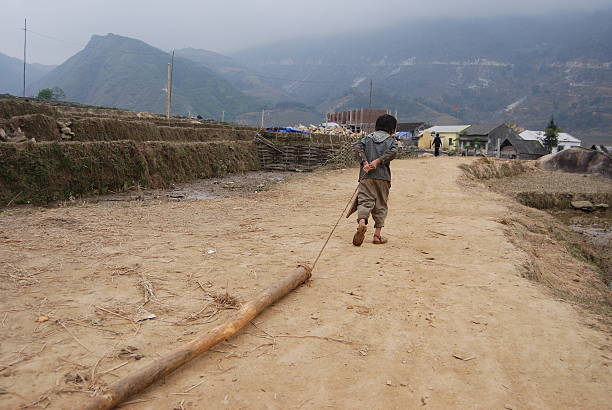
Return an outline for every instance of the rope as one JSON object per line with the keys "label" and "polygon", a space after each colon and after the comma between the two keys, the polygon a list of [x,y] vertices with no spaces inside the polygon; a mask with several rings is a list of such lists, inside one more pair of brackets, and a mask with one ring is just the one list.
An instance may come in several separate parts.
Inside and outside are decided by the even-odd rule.
{"label": "rope", "polygon": [[353,200],[354,197],[357,192],[359,185],[355,188],[355,189],[348,202],[328,236],[312,266],[312,270],[313,272],[317,263],[328,243],[335,230],[340,222],[340,221],[342,217],[345,213],[350,205],[352,204]]}

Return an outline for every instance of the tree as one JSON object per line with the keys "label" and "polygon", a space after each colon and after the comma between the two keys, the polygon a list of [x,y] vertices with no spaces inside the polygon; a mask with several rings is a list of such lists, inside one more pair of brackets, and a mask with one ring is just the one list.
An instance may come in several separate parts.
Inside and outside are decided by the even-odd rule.
{"label": "tree", "polygon": [[552,117],[545,131],[545,135],[544,137],[543,144],[549,153],[553,151],[551,150],[558,145],[558,135],[562,130],[556,125],[554,121],[554,117]]}
{"label": "tree", "polygon": [[54,99],[62,99],[66,98],[66,95],[64,91],[60,88],[56,86],[52,88]]}
{"label": "tree", "polygon": [[39,90],[37,97],[38,99],[49,100],[53,100],[62,99],[66,97],[65,93],[61,88],[57,87],[52,87],[54,88],[47,88]]}
{"label": "tree", "polygon": [[37,97],[38,99],[49,100],[53,99],[53,92],[50,88],[47,88],[39,90]]}

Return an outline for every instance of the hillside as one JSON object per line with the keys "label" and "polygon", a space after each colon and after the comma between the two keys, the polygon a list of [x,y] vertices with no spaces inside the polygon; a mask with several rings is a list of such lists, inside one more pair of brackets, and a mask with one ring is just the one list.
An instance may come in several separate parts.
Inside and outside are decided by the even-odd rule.
{"label": "hillside", "polygon": [[307,104],[317,104],[323,111],[331,107],[356,108],[365,106],[364,96],[369,94],[369,79],[374,80],[374,98],[377,106],[399,111],[401,119],[427,119],[428,113],[448,114],[468,123],[509,120],[530,128],[542,128],[553,113],[563,128],[578,135],[608,136],[612,127],[612,93],[609,86],[612,82],[612,49],[608,46],[612,35],[612,9],[598,14],[549,15],[542,17],[510,17],[417,21],[388,29],[316,39],[287,41],[242,51],[233,56],[249,68],[268,78],[271,84],[286,91],[294,98]]}
{"label": "hillside", "polygon": [[[23,60],[22,60],[8,56],[0,52],[0,93],[6,93],[14,95],[22,95],[23,89]],[[38,81],[42,77],[54,68],[53,66],[38,64],[26,64],[26,80],[28,84]]]}
{"label": "hillside", "polygon": [[176,55],[193,61],[203,66],[212,70],[223,77],[242,92],[249,95],[273,102],[277,102],[291,99],[289,94],[280,89],[273,86],[262,77],[230,57],[206,50],[191,48],[187,48],[176,51]]}
{"label": "hillside", "polygon": [[[94,35],[85,48],[49,73],[30,87],[30,93],[41,88],[58,86],[64,90],[68,100],[75,101],[86,104],[155,112],[165,112],[164,91],[166,85],[167,67],[170,57],[167,53],[138,40],[111,34],[104,36]],[[233,119],[237,114],[259,109],[260,101],[239,91],[226,80],[211,70],[186,58],[176,57],[174,69],[173,114],[199,114],[208,118],[219,118],[223,109],[226,113],[226,119]]]}

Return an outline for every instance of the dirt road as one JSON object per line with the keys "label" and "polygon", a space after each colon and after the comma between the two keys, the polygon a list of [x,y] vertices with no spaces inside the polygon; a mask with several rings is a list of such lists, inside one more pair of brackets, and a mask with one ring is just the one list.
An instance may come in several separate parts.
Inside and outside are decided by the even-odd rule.
{"label": "dirt road", "polygon": [[[313,280],[258,317],[254,325],[135,398],[132,409],[288,409],[355,408],[610,409],[610,336],[587,326],[575,307],[555,299],[546,288],[520,277],[524,255],[506,239],[500,219],[508,213],[507,199],[478,187],[467,188],[458,183],[460,158],[395,160],[387,227],[388,245],[372,245],[370,231],[361,249],[350,245],[356,222],[343,219],[317,266]],[[226,292],[244,301],[301,262],[312,261],[356,184],[356,169],[301,175],[266,192],[239,197],[181,202],[140,202],[81,205],[54,209],[12,210],[0,214],[0,392],[0,408],[11,409],[27,403],[59,409],[74,409],[92,392],[211,327],[231,314],[231,310],[209,311],[206,292]],[[145,308],[158,318],[135,323],[128,321],[143,302],[146,288],[153,291]],[[35,323],[41,314],[51,320]],[[137,362],[135,353],[145,355]]]}

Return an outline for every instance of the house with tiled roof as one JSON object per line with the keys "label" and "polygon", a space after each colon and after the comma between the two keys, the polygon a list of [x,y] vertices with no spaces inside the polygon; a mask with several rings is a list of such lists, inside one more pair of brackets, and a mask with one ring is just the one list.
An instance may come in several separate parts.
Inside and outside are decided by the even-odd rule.
{"label": "house with tiled roof", "polygon": [[524,140],[519,133],[507,125],[504,124],[497,128],[490,134],[487,149],[487,155],[492,156],[498,156],[502,158],[530,160],[534,160],[549,153],[539,140]]}
{"label": "house with tiled roof", "polygon": [[495,139],[496,132],[506,125],[498,122],[497,124],[476,124],[470,126],[459,135],[459,139],[458,148],[461,152],[486,150],[491,138]]}

